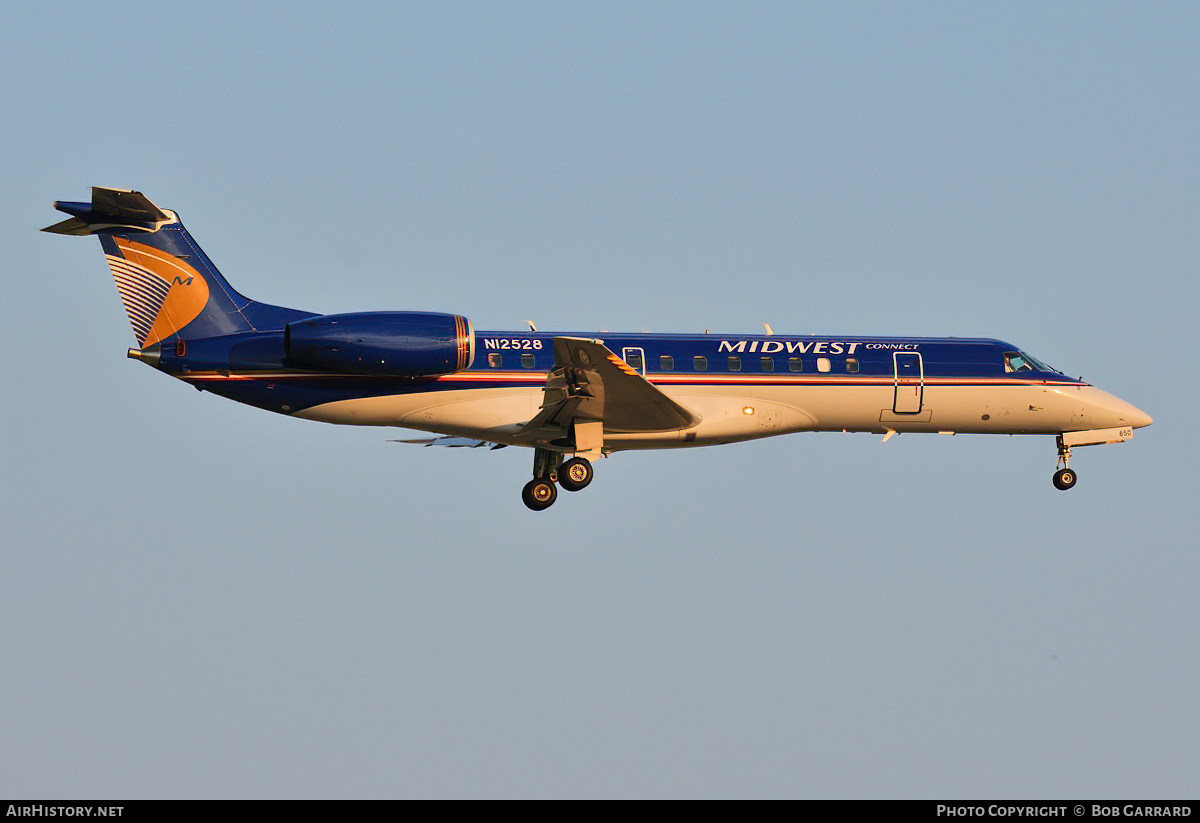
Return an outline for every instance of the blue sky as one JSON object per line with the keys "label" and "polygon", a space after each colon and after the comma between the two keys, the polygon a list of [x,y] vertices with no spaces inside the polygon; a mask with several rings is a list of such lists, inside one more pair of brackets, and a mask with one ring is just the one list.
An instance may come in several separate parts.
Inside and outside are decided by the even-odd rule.
{"label": "blue sky", "polygon": [[[0,52],[6,275],[2,496],[0,795],[46,797],[778,796],[795,797],[1195,797],[1200,724],[1194,437],[1182,424],[1198,405],[1195,381],[1177,371],[1192,346],[1200,217],[1200,12],[1193,3],[635,4],[117,4],[78,8],[19,2],[8,13]],[[1077,451],[1078,486],[1066,495],[1053,490],[1054,444],[1045,438],[806,435],[679,453],[620,454],[598,465],[595,484],[539,515],[519,504],[530,453],[422,449],[386,443],[396,433],[289,420],[198,393],[123,357],[133,340],[96,242],[41,234],[55,199],[83,200],[92,185],[135,188],[176,211],[229,279],[252,298],[323,312],[402,308],[463,313],[480,328],[703,330],[997,336],[1134,403],[1156,418],[1128,444]]]}

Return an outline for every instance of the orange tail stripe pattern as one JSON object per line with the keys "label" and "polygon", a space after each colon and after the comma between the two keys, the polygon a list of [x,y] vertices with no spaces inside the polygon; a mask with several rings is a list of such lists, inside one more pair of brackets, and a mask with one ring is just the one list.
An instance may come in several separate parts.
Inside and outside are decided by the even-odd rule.
{"label": "orange tail stripe pattern", "polygon": [[209,290],[208,284],[200,273],[186,262],[155,248],[123,238],[113,238],[124,257],[106,255],[115,281],[140,346],[144,348],[180,331],[201,314],[208,302]]}
{"label": "orange tail stripe pattern", "polygon": [[145,268],[129,262],[120,257],[106,255],[111,272],[125,308],[139,346],[144,347],[149,334],[172,286]]}

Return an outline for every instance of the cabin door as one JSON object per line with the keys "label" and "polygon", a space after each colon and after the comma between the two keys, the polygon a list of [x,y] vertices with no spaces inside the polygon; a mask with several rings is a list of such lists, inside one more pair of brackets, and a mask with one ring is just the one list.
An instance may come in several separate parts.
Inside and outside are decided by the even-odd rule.
{"label": "cabin door", "polygon": [[895,387],[893,411],[898,414],[914,414],[921,412],[923,399],[923,366],[921,354],[916,352],[894,352]]}
{"label": "cabin door", "polygon": [[640,347],[626,347],[622,349],[622,359],[629,365],[640,373],[644,377],[646,372],[645,357],[644,350]]}

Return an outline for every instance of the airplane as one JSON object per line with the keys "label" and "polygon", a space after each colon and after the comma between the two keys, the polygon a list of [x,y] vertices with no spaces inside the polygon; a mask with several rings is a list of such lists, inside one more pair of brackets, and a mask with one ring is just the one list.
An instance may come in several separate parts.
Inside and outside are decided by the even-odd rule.
{"label": "airplane", "polygon": [[525,506],[539,512],[555,503],[558,487],[577,492],[593,482],[593,460],[624,450],[710,446],[799,432],[870,432],[888,439],[899,433],[1054,435],[1059,451],[1053,486],[1066,491],[1077,483],[1070,461],[1072,447],[1124,442],[1153,421],[1145,412],[1097,387],[1053,369],[1010,343],[995,339],[829,335],[736,334],[552,333],[537,330],[477,331],[465,316],[417,311],[378,311],[326,315],[251,301],[233,289],[172,211],[157,206],[138,191],[93,187],[91,202],[54,202],[69,218],[42,230],[58,234],[98,236],[139,346],[126,354],[202,390],[280,414],[329,423],[407,428],[438,436],[401,442],[429,445],[533,448],[533,478],[521,489]]}

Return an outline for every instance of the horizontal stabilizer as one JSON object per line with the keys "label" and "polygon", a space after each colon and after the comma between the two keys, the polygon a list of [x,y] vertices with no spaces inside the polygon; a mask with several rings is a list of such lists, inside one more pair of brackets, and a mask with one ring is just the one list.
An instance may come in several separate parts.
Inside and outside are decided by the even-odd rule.
{"label": "horizontal stabilizer", "polygon": [[477,448],[487,446],[493,450],[504,448],[506,444],[499,444],[471,438],[448,436],[432,438],[405,439],[390,440],[390,442],[428,446],[440,446],[454,448]]}
{"label": "horizontal stabilizer", "polygon": [[114,228],[140,229],[147,231],[155,231],[164,223],[168,222],[173,218],[154,204],[140,192],[127,190],[92,187],[92,203],[56,201],[53,207],[73,217],[42,229],[47,232],[78,236],[92,234],[101,229]]}

